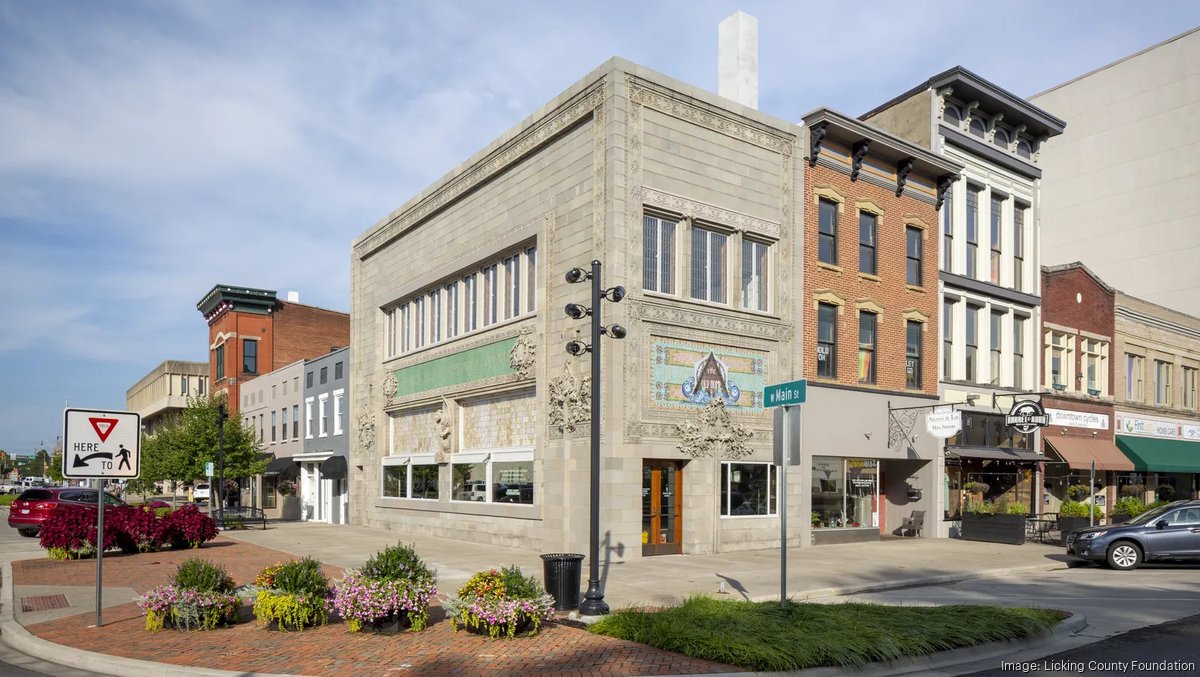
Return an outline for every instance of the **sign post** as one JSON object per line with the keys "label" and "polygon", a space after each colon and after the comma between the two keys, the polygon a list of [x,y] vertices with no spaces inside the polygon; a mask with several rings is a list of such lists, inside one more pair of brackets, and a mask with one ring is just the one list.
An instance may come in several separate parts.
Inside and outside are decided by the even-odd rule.
{"label": "sign post", "polygon": [[62,475],[66,479],[97,479],[97,538],[96,627],[102,627],[102,569],[104,536],[103,529],[105,482],[108,478],[131,479],[140,477],[140,448],[141,434],[140,415],[136,413],[105,410],[88,410],[68,408],[64,412],[64,425]]}
{"label": "sign post", "polygon": [[807,380],[801,379],[796,381],[764,387],[764,405],[769,408],[778,406],[773,416],[773,439],[774,461],[779,473],[779,487],[778,506],[781,540],[780,551],[780,607],[786,609],[787,599],[787,489],[787,466],[799,464],[800,410],[799,405],[806,401]]}

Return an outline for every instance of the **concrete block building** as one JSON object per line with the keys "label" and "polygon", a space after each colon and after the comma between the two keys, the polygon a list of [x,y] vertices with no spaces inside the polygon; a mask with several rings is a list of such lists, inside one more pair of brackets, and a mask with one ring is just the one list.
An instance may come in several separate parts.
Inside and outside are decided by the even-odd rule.
{"label": "concrete block building", "polygon": [[140,415],[144,432],[151,433],[173,414],[179,413],[186,408],[189,397],[207,395],[210,375],[208,363],[166,359],[126,391],[126,410],[135,412]]}

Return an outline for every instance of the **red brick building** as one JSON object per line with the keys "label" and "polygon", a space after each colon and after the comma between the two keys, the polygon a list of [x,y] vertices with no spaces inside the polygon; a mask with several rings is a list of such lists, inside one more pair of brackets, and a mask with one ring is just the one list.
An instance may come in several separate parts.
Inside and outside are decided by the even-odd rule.
{"label": "red brick building", "polygon": [[349,314],[277,299],[275,291],[216,284],[196,305],[208,323],[211,387],[213,394],[226,393],[231,415],[240,409],[240,383],[302,359],[310,359],[349,345],[350,321]]}
{"label": "red brick building", "polygon": [[809,383],[803,429],[805,456],[812,455],[814,543],[878,539],[880,533],[898,533],[903,520],[919,512],[934,515],[933,497],[937,495],[939,441],[914,428],[921,410],[932,410],[938,399],[938,211],[942,192],[956,178],[961,166],[871,126],[822,108],[804,118],[809,130],[809,150],[804,178],[803,290],[801,296],[803,372]]}
{"label": "red brick building", "polygon": [[1068,485],[1089,485],[1091,468],[1094,461],[1097,483],[1092,500],[1106,511],[1115,499],[1116,474],[1134,471],[1134,465],[1115,444],[1114,382],[1111,355],[1115,326],[1116,292],[1080,262],[1042,268],[1043,366],[1045,393],[1042,404],[1050,417],[1050,424],[1042,430],[1043,447],[1047,458],[1056,460],[1045,464],[1042,505],[1045,512],[1056,512],[1066,498]]}

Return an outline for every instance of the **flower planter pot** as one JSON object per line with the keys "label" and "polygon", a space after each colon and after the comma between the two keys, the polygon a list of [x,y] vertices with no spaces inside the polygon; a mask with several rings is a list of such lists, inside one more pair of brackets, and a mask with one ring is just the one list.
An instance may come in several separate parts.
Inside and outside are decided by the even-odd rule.
{"label": "flower planter pot", "polygon": [[1025,515],[992,515],[968,513],[962,516],[961,539],[977,541],[1019,545],[1025,543]]}
{"label": "flower planter pot", "polygon": [[286,520],[300,520],[301,516],[301,499],[297,496],[292,495],[283,497],[281,509],[281,519]]}
{"label": "flower planter pot", "polygon": [[[519,613],[513,631],[514,634],[520,634],[530,629],[533,620],[526,613]],[[465,626],[468,631],[475,634],[490,635],[489,626],[485,623],[480,623],[477,627],[469,624]],[[502,623],[497,626],[499,636],[503,637],[507,635],[510,627],[510,623]]]}

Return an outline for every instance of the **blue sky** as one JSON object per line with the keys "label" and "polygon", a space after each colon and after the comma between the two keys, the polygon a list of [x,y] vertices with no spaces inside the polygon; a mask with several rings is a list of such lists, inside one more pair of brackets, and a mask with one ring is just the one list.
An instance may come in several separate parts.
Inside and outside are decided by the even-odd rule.
{"label": "blue sky", "polygon": [[0,296],[0,449],[25,454],[61,434],[63,406],[123,409],[126,390],[164,359],[205,360],[207,330],[194,305],[216,282],[299,292],[304,303],[348,310],[350,244],[354,237],[614,54],[705,89],[716,90],[717,23],[738,8],[759,18],[760,109],[788,120],[824,104],[855,116],[957,63],[1016,93],[1030,95],[1200,25],[1200,2],[1004,2],[619,2],[376,2],[165,0],[88,2],[0,0],[0,268],[9,291]]}

